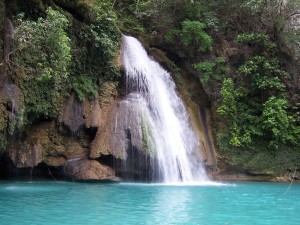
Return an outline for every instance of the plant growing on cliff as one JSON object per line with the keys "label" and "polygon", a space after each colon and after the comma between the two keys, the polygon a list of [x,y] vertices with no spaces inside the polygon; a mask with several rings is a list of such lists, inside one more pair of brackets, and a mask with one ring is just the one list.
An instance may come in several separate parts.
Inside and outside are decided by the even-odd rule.
{"label": "plant growing on cliff", "polygon": [[183,45],[186,46],[195,53],[198,52],[205,52],[211,50],[213,41],[211,37],[207,34],[205,30],[206,26],[205,24],[198,21],[194,21],[186,20],[181,23],[181,29],[174,29],[168,32],[165,37],[167,41],[172,42],[174,38],[178,38]]}
{"label": "plant growing on cliff", "polygon": [[278,148],[279,143],[285,143],[298,144],[299,141],[298,138],[300,134],[300,127],[294,125],[296,119],[288,115],[287,110],[287,105],[288,107],[287,101],[283,98],[277,98],[272,96],[263,104],[262,121],[262,127],[268,135],[272,136],[272,140],[269,146]]}
{"label": "plant growing on cliff", "polygon": [[95,97],[97,93],[95,86],[92,81],[87,77],[81,76],[80,75],[74,83],[73,81],[73,88],[77,94],[78,97],[80,101],[83,101],[85,99],[85,95],[86,96],[90,97],[88,98]]}
{"label": "plant growing on cliff", "polygon": [[248,103],[244,101],[247,97],[249,93],[246,89],[242,88],[235,89],[233,81],[230,77],[229,79],[224,79],[223,85],[221,90],[222,102],[217,111],[219,115],[223,118],[227,128],[229,128],[229,133],[225,136],[229,137],[229,144],[236,147],[251,143],[254,136],[261,136],[261,128],[258,126],[259,122],[259,118],[256,117],[256,108],[257,106],[255,101],[249,101]]}
{"label": "plant growing on cliff", "polygon": [[270,40],[269,36],[265,34],[257,33],[245,33],[237,36],[236,41],[241,44],[243,45],[254,46],[260,47],[262,51],[266,50],[270,50],[276,48],[276,45],[272,42]]}
{"label": "plant growing on cliff", "polygon": [[117,27],[117,18],[116,13],[112,11],[111,6],[108,2],[101,2],[84,3],[83,5],[89,13],[88,15],[89,23],[76,24],[77,28],[77,32],[72,34],[72,63],[70,71],[72,86],[81,100],[88,96],[90,97],[95,96],[95,92],[101,92],[101,86],[107,80],[116,82],[120,77],[119,64],[118,66],[117,58],[119,53],[121,36],[120,32]]}
{"label": "plant growing on cliff", "polygon": [[252,85],[256,88],[263,90],[267,90],[274,89],[280,91],[282,91],[285,87],[285,86],[281,80],[283,78],[287,76],[287,74],[285,71],[281,70],[277,59],[275,58],[268,58],[264,56],[254,56],[239,68],[238,72],[250,77],[252,80]]}
{"label": "plant growing on cliff", "polygon": [[[296,121],[294,117],[289,115],[287,110],[288,106],[287,102],[284,98],[272,96],[267,99],[267,101],[263,102],[253,94],[253,90],[247,88],[242,86],[235,88],[232,78],[224,79],[222,90],[221,89],[222,102],[217,111],[229,131],[225,137],[225,138],[229,138],[229,144],[236,147],[244,146],[247,144],[252,143],[254,138],[263,137],[267,140],[269,140],[269,147],[278,148],[280,144],[285,143],[295,145],[299,144],[297,137],[300,135],[300,127],[296,125]],[[228,131],[220,131],[224,133]]]}
{"label": "plant growing on cliff", "polygon": [[226,63],[225,59],[221,57],[217,57],[213,62],[207,61],[197,63],[192,66],[198,71],[201,72],[200,81],[203,85],[205,85],[209,83],[213,83],[215,82],[222,81],[222,80],[227,72],[229,71],[229,67],[226,64]]}
{"label": "plant growing on cliff", "polygon": [[31,115],[30,121],[39,116],[52,117],[56,116],[57,108],[56,104],[59,97],[66,93],[61,91],[68,87],[68,79],[69,73],[68,69],[71,61],[71,51],[70,40],[66,32],[69,23],[66,17],[49,7],[46,18],[40,18],[36,21],[25,20],[19,14],[18,25],[14,33],[14,37],[16,45],[16,51],[14,59],[12,63],[15,73],[11,74],[16,83],[19,83],[22,90],[25,96],[25,107],[26,113]]}
{"label": "plant growing on cliff", "polygon": [[185,14],[186,19],[196,21],[200,21],[205,24],[207,29],[218,30],[219,24],[219,20],[215,11],[213,11],[211,5],[212,4],[210,1],[200,0],[192,0],[194,1],[187,2],[185,5]]}

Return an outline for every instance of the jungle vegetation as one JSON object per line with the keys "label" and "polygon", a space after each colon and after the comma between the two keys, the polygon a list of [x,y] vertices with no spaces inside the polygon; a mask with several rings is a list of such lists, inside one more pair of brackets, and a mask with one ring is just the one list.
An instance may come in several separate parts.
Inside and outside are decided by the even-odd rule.
{"label": "jungle vegetation", "polygon": [[[93,98],[102,93],[104,82],[111,81],[118,85],[122,82],[122,73],[118,60],[122,33],[136,36],[151,44],[156,40],[152,46],[161,49],[174,58],[174,67],[180,67],[179,61],[184,61],[191,66],[198,81],[206,93],[213,110],[213,127],[217,147],[221,155],[236,163],[258,168],[272,156],[277,163],[271,163],[274,170],[281,170],[277,165],[288,164],[288,168],[299,166],[300,144],[300,75],[299,71],[300,57],[300,21],[299,16],[300,4],[299,0],[156,0],[26,0],[1,0],[0,5],[0,33],[1,85],[8,81],[18,86],[24,96],[24,102],[19,111],[18,121],[10,129],[7,123],[8,118],[0,118],[1,149],[5,150],[5,141],[8,136],[39,120],[57,118],[65,97],[74,91],[79,101]],[[11,37],[7,37],[8,19],[14,27]],[[8,102],[2,101],[2,110],[7,107]]]}

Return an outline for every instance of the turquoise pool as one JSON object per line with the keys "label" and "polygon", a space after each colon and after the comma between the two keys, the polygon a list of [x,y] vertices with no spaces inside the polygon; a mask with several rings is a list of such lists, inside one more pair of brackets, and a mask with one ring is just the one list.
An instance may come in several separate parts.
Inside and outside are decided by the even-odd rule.
{"label": "turquoise pool", "polygon": [[0,182],[0,225],[9,224],[9,225],[22,224],[119,224],[129,225],[140,224],[201,224],[208,225],[219,224],[280,225],[300,225],[300,184],[293,184],[289,187],[289,183],[240,183],[210,184],[194,186],[165,185],[153,184],[110,184],[88,183],[56,182]]}

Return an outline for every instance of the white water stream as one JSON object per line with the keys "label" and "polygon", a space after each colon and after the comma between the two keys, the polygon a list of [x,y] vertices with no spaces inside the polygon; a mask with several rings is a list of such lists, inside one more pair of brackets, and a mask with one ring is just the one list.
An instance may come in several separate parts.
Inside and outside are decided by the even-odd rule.
{"label": "white water stream", "polygon": [[134,93],[140,96],[138,101],[143,101],[143,108],[144,114],[148,116],[148,121],[155,146],[153,147],[158,163],[159,174],[161,181],[169,183],[186,182],[199,182],[207,180],[205,172],[202,166],[199,141],[191,128],[187,111],[182,101],[178,96],[176,92],[176,87],[169,73],[162,68],[159,64],[149,57],[139,41],[133,37],[123,36],[123,42],[122,57],[126,75],[127,95]]}

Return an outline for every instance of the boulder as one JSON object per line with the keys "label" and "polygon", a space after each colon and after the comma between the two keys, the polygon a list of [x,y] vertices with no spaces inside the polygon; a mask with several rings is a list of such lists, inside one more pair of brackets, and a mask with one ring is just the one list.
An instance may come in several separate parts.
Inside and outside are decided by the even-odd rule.
{"label": "boulder", "polygon": [[66,162],[65,167],[65,171],[67,175],[73,179],[77,180],[88,181],[100,180],[101,181],[120,181],[120,179],[119,178],[115,176],[115,174],[114,170],[107,166],[103,165],[97,161],[95,160],[90,160],[83,158],[74,158],[76,159],[71,159]]}

